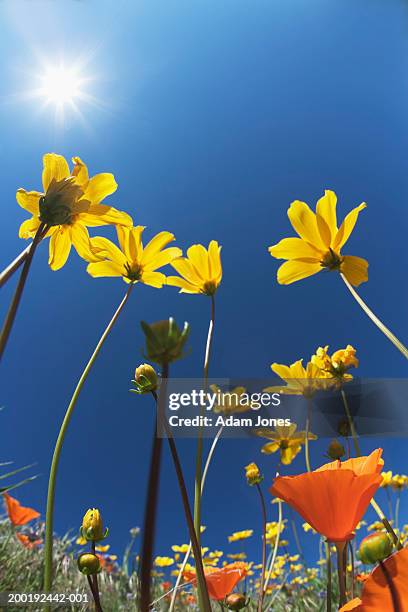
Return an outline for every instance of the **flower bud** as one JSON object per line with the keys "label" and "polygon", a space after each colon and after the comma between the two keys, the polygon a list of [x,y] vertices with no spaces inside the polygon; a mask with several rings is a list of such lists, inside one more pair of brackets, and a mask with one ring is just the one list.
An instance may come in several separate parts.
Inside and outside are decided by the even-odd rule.
{"label": "flower bud", "polygon": [[359,553],[360,560],[365,564],[374,564],[387,558],[391,553],[393,549],[393,544],[387,533],[383,532],[376,532],[364,538],[360,544]]}
{"label": "flower bud", "polygon": [[82,553],[78,558],[77,562],[79,571],[85,575],[92,575],[97,574],[100,570],[100,563],[99,559],[95,554],[89,553]]}
{"label": "flower bud", "polygon": [[249,602],[244,594],[240,593],[231,593],[226,596],[224,602],[228,609],[231,610],[236,611],[240,610],[246,606]]}
{"label": "flower bud", "polygon": [[82,212],[89,207],[89,202],[84,201],[78,209],[74,211],[74,205],[79,198],[83,195],[83,191],[73,178],[69,178],[58,181],[52,180],[45,195],[40,198],[39,203],[40,221],[49,226],[64,225],[71,224],[74,212]]}
{"label": "flower bud", "polygon": [[108,535],[108,529],[104,530],[102,520],[100,513],[98,509],[93,508],[88,510],[84,516],[81,529],[80,530],[82,537],[89,541],[94,541],[94,542],[102,540]]}
{"label": "flower bud", "polygon": [[348,421],[348,419],[341,419],[338,423],[337,430],[339,435],[346,438],[350,436],[351,434],[350,425]]}
{"label": "flower bud", "polygon": [[148,364],[142,364],[136,368],[134,382],[136,387],[135,391],[140,394],[152,392],[156,390],[158,385],[158,378],[156,372],[152,366]]}
{"label": "flower bud", "polygon": [[255,463],[251,463],[245,467],[246,476],[248,484],[251,486],[258,484],[262,481],[263,478],[258,467]]}
{"label": "flower bud", "polygon": [[146,338],[146,355],[152,361],[162,366],[177,360],[184,356],[183,350],[189,333],[189,325],[185,322],[183,330],[180,330],[173,318],[168,318],[170,319],[148,324],[142,320],[141,326]]}
{"label": "flower bud", "polygon": [[337,460],[342,458],[345,454],[345,450],[343,446],[337,439],[333,439],[330,444],[328,448],[327,455],[333,460]]}

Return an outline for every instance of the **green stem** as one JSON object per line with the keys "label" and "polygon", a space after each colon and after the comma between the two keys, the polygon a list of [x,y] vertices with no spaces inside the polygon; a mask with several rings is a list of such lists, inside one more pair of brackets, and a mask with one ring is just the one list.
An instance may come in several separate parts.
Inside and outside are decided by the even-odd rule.
{"label": "green stem", "polygon": [[357,302],[361,307],[366,314],[371,320],[378,328],[394,345],[404,356],[404,357],[408,359],[408,349],[404,345],[381,321],[371,310],[365,303],[346,278],[341,272],[340,275],[350,292]]}
{"label": "green stem", "polygon": [[351,540],[349,543],[350,558],[351,564],[351,599],[355,598],[354,597],[354,593],[355,587],[354,583],[355,579],[355,574],[354,553],[353,544]]}
{"label": "green stem", "polygon": [[326,540],[326,549],[327,571],[327,577],[326,600],[326,612],[332,612],[332,575],[331,556],[330,543]]}
{"label": "green stem", "polygon": [[361,449],[359,444],[358,437],[350,411],[349,406],[345,392],[343,388],[341,388],[341,394],[345,410],[346,415],[349,425],[352,436],[355,449],[356,456],[361,456]]}
{"label": "green stem", "polygon": [[41,223],[38,228],[24,261],[24,265],[11,303],[0,335],[0,361],[3,354],[13,325],[21,299],[29,272],[32,260],[37,247],[43,236],[44,232],[47,228],[44,223]]}
{"label": "green stem", "polygon": [[[94,598],[96,609],[97,612],[103,612],[100,600],[99,590],[98,579],[98,574],[96,573],[90,578],[93,579],[94,591]],[[92,552],[95,556],[96,554],[96,546],[95,541],[92,541]]]}
{"label": "green stem", "polygon": [[270,565],[266,579],[262,575],[261,580],[261,584],[265,580],[263,588],[264,594],[267,590],[268,584],[272,573],[277,554],[279,545],[280,537],[282,522],[282,501],[278,499],[278,516],[277,535],[275,541],[273,553]]}
{"label": "green stem", "polygon": [[19,268],[23,264],[26,259],[29,252],[31,248],[32,242],[1,272],[0,276],[0,289]]}
{"label": "green stem", "polygon": [[305,459],[307,471],[310,472],[312,471],[311,468],[309,452],[309,433],[310,429],[311,411],[311,401],[312,400],[308,399],[307,406],[307,412],[305,432]]}
{"label": "green stem", "polygon": [[[196,535],[199,545],[201,545],[201,499],[202,489],[201,485],[202,479],[202,467],[203,445],[203,432],[201,427],[198,431],[197,444],[195,483],[194,512],[194,524]],[[206,346],[204,362],[204,371],[203,375],[204,381],[204,391],[206,391],[208,383],[208,375],[215,320],[215,302],[214,295],[211,295],[211,315],[208,332]],[[200,610],[204,609],[203,595],[201,591],[200,584],[198,584],[197,589],[198,601]]]}
{"label": "green stem", "polygon": [[[266,521],[267,523],[266,514],[266,510],[264,497],[261,488],[257,482],[256,486],[259,496],[261,505],[262,519],[262,565],[261,576],[264,577],[266,569]],[[260,583],[260,589],[258,603],[258,612],[262,612],[263,602],[264,598],[263,581],[263,577]]]}
{"label": "green stem", "polygon": [[401,492],[400,489],[397,493],[397,498],[395,508],[395,527],[398,532],[399,526],[399,514],[400,502]]}
{"label": "green stem", "polygon": [[347,546],[347,542],[336,542],[335,544],[337,552],[337,563],[338,579],[340,599],[340,606],[344,606],[347,600],[346,597],[346,588],[344,560],[344,553]]}
{"label": "green stem", "polygon": [[44,551],[44,589],[47,593],[51,590],[52,582],[53,524],[56,482],[59,460],[67,429],[82,388],[102,347],[105,341],[113,327],[131,292],[133,285],[130,285],[126,293],[100,339],[78,382],[67,409],[56,443],[53,455],[49,478],[46,514],[46,527]]}

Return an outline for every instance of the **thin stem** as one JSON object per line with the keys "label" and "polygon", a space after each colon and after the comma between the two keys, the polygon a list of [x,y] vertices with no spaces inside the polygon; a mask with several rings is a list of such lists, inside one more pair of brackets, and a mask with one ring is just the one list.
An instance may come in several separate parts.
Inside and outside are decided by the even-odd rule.
{"label": "thin stem", "polygon": [[[100,600],[99,590],[98,579],[98,575],[97,573],[92,576],[93,580],[94,588],[94,595],[96,610],[98,612],[103,612]],[[95,556],[96,554],[96,546],[95,541],[92,541],[92,552]]]}
{"label": "thin stem", "polygon": [[47,229],[44,223],[41,223],[38,228],[25,259],[24,265],[10,306],[0,335],[0,361],[3,354],[12,328],[17,312],[22,296],[25,285],[29,272],[32,260],[37,247],[42,238],[44,229]]}
{"label": "thin stem", "polygon": [[399,512],[400,504],[401,490],[399,490],[397,494],[397,497],[395,507],[395,527],[398,532],[399,526]]}
{"label": "thin stem", "polygon": [[161,415],[164,410],[164,403],[166,400],[166,393],[168,373],[168,365],[166,362],[163,366],[159,400],[157,404],[156,423],[153,433],[153,439],[147,490],[145,506],[140,576],[141,585],[140,598],[140,612],[148,612],[150,607],[151,571],[153,556],[154,543],[159,486],[163,438],[158,435],[158,429],[161,424]]}
{"label": "thin stem", "polygon": [[0,289],[4,285],[19,268],[24,262],[31,248],[32,242],[1,272],[0,276]]}
{"label": "thin stem", "polygon": [[266,592],[268,585],[273,569],[277,554],[279,545],[280,537],[282,522],[282,501],[278,499],[278,516],[277,535],[275,540],[273,553],[270,565],[266,579],[262,575],[261,580],[261,584],[265,580],[263,588],[264,593]]}
{"label": "thin stem", "polygon": [[[188,549],[186,552],[178,574],[176,582],[172,595],[172,597],[168,612],[173,612],[178,589],[187,563],[192,549],[192,544],[190,540]],[[222,434],[223,426],[221,426],[216,435],[214,439],[207,457],[203,472],[201,484],[201,496],[203,495],[204,487],[209,467],[217,444]]]}
{"label": "thin stem", "polygon": [[[160,414],[159,417],[166,434],[170,449],[177,477],[183,504],[185,515],[196,563],[197,582],[200,584],[201,591],[203,595],[203,600],[205,608],[205,612],[211,612],[211,607],[206,584],[205,576],[200,547],[195,532],[193,518],[190,507],[186,485],[175,441],[168,423],[163,414]],[[154,391],[154,395],[157,404],[157,396]]]}
{"label": "thin stem", "polygon": [[347,600],[346,597],[346,587],[344,561],[344,551],[346,550],[347,542],[336,542],[335,544],[337,552],[337,565],[338,579],[340,598],[340,606],[344,606]]}
{"label": "thin stem", "polygon": [[[194,526],[199,546],[201,542],[201,492],[202,470],[203,442],[203,432],[201,426],[198,431],[197,440],[196,468],[195,475],[194,519]],[[211,295],[211,315],[207,337],[206,348],[205,352],[203,377],[204,379],[204,391],[206,391],[208,383],[208,377],[210,358],[213,339],[213,335],[215,320],[215,302],[214,295]],[[203,597],[201,591],[200,585],[198,584],[197,593],[200,610],[204,607]]]}
{"label": "thin stem", "polygon": [[87,579],[92,595],[95,604],[95,608],[97,612],[103,612],[100,606],[100,602],[98,606],[98,603],[97,596],[95,592],[95,585],[92,579],[92,576],[88,575]]}
{"label": "thin stem", "polygon": [[349,425],[351,434],[352,434],[355,450],[356,456],[361,456],[361,449],[359,444],[358,437],[351,414],[349,407],[348,401],[343,386],[341,389],[341,394],[345,410],[346,415]]}
{"label": "thin stem", "polygon": [[258,603],[258,612],[262,612],[263,602],[264,596],[263,583],[262,585],[265,574],[266,568],[266,524],[267,520],[266,517],[266,513],[265,500],[260,486],[257,482],[256,486],[259,496],[261,505],[262,519],[262,567],[261,574],[263,578],[260,582],[260,589]]}
{"label": "thin stem", "polygon": [[307,412],[305,432],[305,459],[307,471],[310,472],[312,471],[311,468],[309,452],[309,433],[310,429],[311,411],[311,401],[312,400],[308,399],[307,406]]}
{"label": "thin stem", "polygon": [[353,543],[351,540],[349,543],[350,558],[351,564],[351,599],[355,598],[354,597],[354,590],[355,584],[354,586],[355,577],[355,573],[354,554]]}
{"label": "thin stem", "polygon": [[332,612],[332,575],[331,556],[330,543],[326,540],[326,549],[327,571],[327,577],[326,600],[326,612]]}
{"label": "thin stem", "polygon": [[404,357],[408,359],[408,350],[400,340],[391,332],[371,310],[365,303],[344,275],[341,272],[340,275],[352,295],[363,310],[372,321],[378,328],[394,345],[404,356]]}
{"label": "thin stem", "polygon": [[380,561],[379,564],[386,580],[388,586],[390,590],[392,600],[393,608],[393,612],[400,612],[401,609],[399,603],[398,593],[392,578],[388,571],[387,567],[383,561]]}
{"label": "thin stem", "polygon": [[52,563],[53,541],[53,524],[56,480],[60,456],[68,426],[81,391],[84,384],[101,349],[130,295],[133,285],[130,285],[126,293],[100,339],[78,382],[67,409],[56,443],[53,455],[49,478],[46,514],[46,527],[44,551],[44,588],[47,593],[51,590],[52,582]]}

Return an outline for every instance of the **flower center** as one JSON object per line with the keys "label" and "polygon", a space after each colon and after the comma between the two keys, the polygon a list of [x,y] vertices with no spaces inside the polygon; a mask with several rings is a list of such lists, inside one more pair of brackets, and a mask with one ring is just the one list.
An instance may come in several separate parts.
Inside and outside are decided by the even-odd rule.
{"label": "flower center", "polygon": [[216,291],[217,287],[214,281],[208,281],[204,283],[202,291],[203,291],[203,293],[209,296],[213,295]]}
{"label": "flower center", "polygon": [[76,184],[72,178],[59,181],[52,180],[44,196],[41,197],[39,201],[40,221],[44,223],[48,226],[65,225],[69,225],[73,223],[73,209],[76,202],[84,193],[80,186]]}
{"label": "flower center", "polygon": [[339,269],[343,259],[340,255],[336,253],[330,248],[328,252],[326,253],[321,261],[321,266],[329,269],[330,270],[334,270]]}
{"label": "flower center", "polygon": [[143,270],[142,266],[139,264],[135,262],[131,263],[127,262],[125,265],[126,274],[127,278],[133,282],[136,282],[140,280],[142,276]]}

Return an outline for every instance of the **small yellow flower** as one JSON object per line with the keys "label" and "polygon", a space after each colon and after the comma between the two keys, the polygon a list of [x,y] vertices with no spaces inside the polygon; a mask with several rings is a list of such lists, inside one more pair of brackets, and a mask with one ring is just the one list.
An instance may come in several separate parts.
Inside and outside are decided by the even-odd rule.
{"label": "small yellow flower", "polygon": [[87,544],[87,539],[81,536],[76,539],[76,544],[80,546],[83,546]]}
{"label": "small yellow flower", "polygon": [[173,551],[173,552],[186,554],[185,553],[189,550],[189,546],[188,544],[185,544],[181,545],[174,545],[171,547]]}
{"label": "small yellow flower", "polygon": [[109,544],[102,546],[100,545],[95,547],[96,551],[98,552],[105,553],[110,549],[110,545]]}
{"label": "small yellow flower", "polygon": [[241,553],[229,554],[227,556],[229,559],[234,560],[245,560],[247,556],[246,553],[242,552]]}
{"label": "small yellow flower", "polygon": [[91,239],[92,257],[88,258],[89,264],[87,268],[88,273],[94,277],[122,277],[125,282],[130,283],[140,282],[160,289],[166,281],[165,275],[157,270],[171,262],[183,252],[177,247],[171,247],[165,250],[164,247],[175,239],[172,233],[165,231],[161,232],[151,239],[149,243],[144,247],[142,243],[142,234],[145,228],[141,226],[133,227],[123,227],[118,225],[116,229],[120,248],[108,239],[103,237],[96,237]]}
{"label": "small yellow flower", "polygon": [[304,531],[307,533],[310,531],[314,534],[318,533],[311,527],[311,525],[306,522],[305,521],[302,525]]}
{"label": "small yellow flower", "polygon": [[367,206],[364,202],[352,210],[345,218],[339,229],[337,225],[336,211],[337,197],[333,191],[326,190],[324,196],[317,202],[316,213],[312,211],[306,203],[297,200],[292,203],[288,211],[289,220],[299,237],[285,238],[276,245],[269,247],[270,254],[277,259],[287,259],[285,263],[280,266],[277,276],[279,284],[287,285],[315,274],[324,269],[329,270],[336,270],[342,273],[352,285],[357,286],[368,280],[368,261],[359,257],[342,255],[341,250],[349,238],[353,230],[360,212]]}
{"label": "small yellow flower", "polygon": [[19,236],[26,239],[34,237],[42,222],[50,228],[46,235],[50,237],[49,252],[49,264],[52,270],[57,270],[64,266],[73,245],[81,257],[87,260],[92,256],[87,227],[93,227],[113,224],[131,226],[132,222],[130,215],[100,203],[117,190],[117,184],[112,174],[102,172],[89,179],[87,167],[79,157],[72,158],[74,165],[72,173],[64,157],[51,153],[43,156],[43,171],[42,176],[43,192],[29,191],[18,189],[16,195],[17,203],[27,211],[32,214],[32,218],[23,222],[19,230]]}
{"label": "small yellow flower", "polygon": [[408,487],[408,476],[396,474],[392,478],[391,482],[391,486],[393,490],[400,491],[405,488]]}
{"label": "small yellow flower", "polygon": [[310,361],[306,364],[306,369],[303,365],[303,360],[301,359],[288,366],[276,363],[271,364],[271,370],[287,383],[285,387],[280,387],[274,386],[266,388],[265,391],[270,393],[277,392],[290,395],[302,395],[307,398],[311,397],[318,391],[322,389],[327,389],[333,385],[333,379],[329,374]]}
{"label": "small yellow flower", "polygon": [[[306,436],[306,432],[303,431],[297,432],[297,427],[294,423],[290,425],[276,426],[274,430],[270,429],[258,429],[254,432],[259,436],[271,440],[261,448],[261,453],[270,454],[279,450],[282,464],[287,465],[291,464],[294,459],[301,450],[302,444],[305,444]],[[308,440],[316,440],[317,436],[309,431]]]}
{"label": "small yellow flower", "polygon": [[251,537],[253,534],[253,530],[242,530],[244,531],[235,532],[230,536],[228,536],[228,541],[231,542],[239,541]]}
{"label": "small yellow flower", "polygon": [[384,488],[390,486],[392,482],[393,475],[392,471],[385,471],[381,473],[382,478],[383,478],[382,482],[380,486]]}
{"label": "small yellow flower", "polygon": [[328,346],[318,348],[315,354],[311,358],[311,362],[317,366],[320,369],[339,382],[347,382],[353,379],[352,375],[347,372],[352,367],[358,367],[359,362],[356,356],[356,350],[350,344],[344,349],[336,350],[331,356],[328,353]]}
{"label": "small yellow flower", "polygon": [[171,276],[167,278],[167,284],[173,286],[180,287],[182,293],[214,295],[222,279],[222,268],[220,255],[221,247],[217,244],[219,242],[212,240],[207,250],[202,244],[192,245],[187,251],[187,257],[180,257],[171,262],[172,267],[177,271],[180,276]]}
{"label": "small yellow flower", "polygon": [[288,560],[290,561],[288,562],[295,562],[299,560],[300,556],[299,554],[295,554],[297,555],[289,556]]}
{"label": "small yellow flower", "polygon": [[250,486],[258,484],[262,481],[263,477],[258,467],[255,463],[251,463],[245,467],[247,481]]}
{"label": "small yellow flower", "polygon": [[174,559],[169,557],[161,556],[157,556],[154,560],[154,565],[158,567],[166,567],[170,566],[174,564]]}

